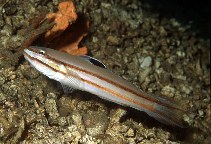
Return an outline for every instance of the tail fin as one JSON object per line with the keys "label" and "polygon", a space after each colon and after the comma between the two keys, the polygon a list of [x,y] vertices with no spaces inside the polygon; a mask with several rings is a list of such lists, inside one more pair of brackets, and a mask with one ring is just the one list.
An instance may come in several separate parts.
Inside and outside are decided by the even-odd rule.
{"label": "tail fin", "polygon": [[183,110],[181,106],[180,108],[178,104],[176,101],[165,99],[167,98],[159,97],[154,97],[159,101],[156,103],[154,103],[154,109],[153,111],[145,110],[149,116],[153,117],[160,122],[169,125],[178,126],[183,128],[186,127],[185,123],[183,119],[184,114],[188,113],[187,112],[184,108]]}

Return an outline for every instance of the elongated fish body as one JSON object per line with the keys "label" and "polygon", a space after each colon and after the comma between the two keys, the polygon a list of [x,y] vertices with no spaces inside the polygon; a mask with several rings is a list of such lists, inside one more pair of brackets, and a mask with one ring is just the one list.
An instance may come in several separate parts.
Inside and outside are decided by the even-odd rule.
{"label": "elongated fish body", "polygon": [[42,73],[50,78],[55,80],[59,82],[64,86],[89,92],[98,96],[102,98],[116,103],[134,108],[141,111],[145,111],[145,112],[159,121],[163,123],[176,126],[183,127],[182,117],[185,111],[180,108],[172,101],[171,101],[159,96],[154,96],[146,93],[142,91],[133,85],[105,68],[100,67],[93,64],[89,61],[83,58],[76,56],[71,55],[51,49],[42,47],[33,47],[28,48],[24,50],[24,57],[38,70]]}

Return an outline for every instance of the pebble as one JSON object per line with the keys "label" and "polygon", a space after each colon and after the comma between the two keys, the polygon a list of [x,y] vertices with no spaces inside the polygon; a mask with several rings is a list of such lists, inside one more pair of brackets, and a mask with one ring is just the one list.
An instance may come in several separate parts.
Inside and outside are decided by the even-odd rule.
{"label": "pebble", "polygon": [[202,110],[198,110],[199,115],[200,117],[204,117],[204,111]]}
{"label": "pebble", "polygon": [[146,77],[148,77],[151,71],[151,68],[147,68],[142,71],[140,71],[139,76],[139,81],[140,83],[144,82]]}
{"label": "pebble", "polygon": [[134,130],[131,128],[130,127],[126,134],[128,137],[133,137],[135,134]]}
{"label": "pebble", "polygon": [[113,45],[119,45],[120,43],[120,41],[118,37],[116,36],[108,36],[107,40],[108,44]]}
{"label": "pebble", "polygon": [[150,56],[146,56],[148,57],[145,57],[140,67],[143,68],[151,66],[152,62],[152,58]]}

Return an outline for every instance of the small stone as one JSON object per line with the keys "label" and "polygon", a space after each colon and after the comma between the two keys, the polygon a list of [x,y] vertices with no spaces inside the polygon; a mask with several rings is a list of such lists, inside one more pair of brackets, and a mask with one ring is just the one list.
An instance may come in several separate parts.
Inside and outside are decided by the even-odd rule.
{"label": "small stone", "polygon": [[189,87],[184,85],[181,87],[181,91],[185,92],[185,94],[190,94],[192,92],[192,88]]}
{"label": "small stone", "polygon": [[103,134],[107,127],[108,119],[106,115],[106,113],[93,111],[88,111],[83,117],[83,121],[86,128],[87,134],[91,136],[95,136],[101,134]]}
{"label": "small stone", "polygon": [[1,76],[0,77],[0,85],[3,85],[6,81],[5,77]]}
{"label": "small stone", "polygon": [[13,32],[13,29],[11,25],[7,24],[5,25],[4,26],[2,30],[1,29],[1,34],[8,36],[11,36]]}
{"label": "small stone", "polygon": [[177,19],[173,18],[171,19],[170,20],[170,21],[173,27],[180,27],[181,24],[177,21],[175,20]]}
{"label": "small stone", "polygon": [[185,57],[186,54],[184,53],[186,52],[178,51],[176,53],[178,57]]}
{"label": "small stone", "polygon": [[59,117],[58,120],[58,122],[60,126],[64,126],[67,125],[67,122],[65,117]]}
{"label": "small stone", "polygon": [[78,111],[74,111],[76,112],[73,112],[71,118],[72,116],[73,123],[77,126],[78,130],[79,131],[81,132],[85,132],[85,127],[82,120],[82,116]]}
{"label": "small stone", "polygon": [[169,96],[172,97],[174,96],[176,90],[174,90],[176,89],[168,85],[164,87],[163,86],[161,93],[163,95]]}
{"label": "small stone", "polygon": [[190,117],[186,115],[184,115],[183,118],[183,120],[189,124],[190,126],[192,122],[193,124],[193,119]]}
{"label": "small stone", "polygon": [[0,28],[2,28],[3,27],[5,23],[4,22],[3,16],[1,14],[0,16]]}
{"label": "small stone", "polygon": [[0,100],[1,104],[5,99],[6,101],[6,96],[1,92],[0,93]]}
{"label": "small stone", "polygon": [[142,71],[140,71],[139,75],[138,79],[139,77],[139,82],[141,83],[145,81],[146,77],[148,77],[151,72],[151,68],[148,68]]}
{"label": "small stone", "polygon": [[122,117],[126,114],[126,110],[119,108],[117,110],[111,111],[110,115],[110,119],[111,123],[118,123]]}
{"label": "small stone", "polygon": [[46,111],[53,120],[59,117],[58,109],[57,108],[56,101],[53,99],[47,99],[45,103],[45,107]]}
{"label": "small stone", "polygon": [[198,110],[198,113],[200,117],[204,117],[204,111],[202,110]]}
{"label": "small stone", "polygon": [[93,12],[96,13],[92,15],[94,16],[93,19],[95,20],[93,20],[95,24],[96,25],[100,25],[102,23],[102,19],[101,10],[99,9]]}
{"label": "small stone", "polygon": [[127,131],[126,135],[129,137],[133,137],[135,134],[133,129],[131,128]]}
{"label": "small stone", "polygon": [[159,68],[161,64],[160,59],[157,59],[155,62],[155,68],[158,69]]}
{"label": "small stone", "polygon": [[92,41],[93,43],[97,43],[98,42],[98,38],[93,36]]}
{"label": "small stone", "polygon": [[152,58],[150,56],[146,56],[148,57],[145,57],[141,65],[141,68],[143,68],[151,66],[152,62]]}
{"label": "small stone", "polygon": [[16,3],[12,2],[7,2],[9,3],[5,4],[4,9],[6,14],[10,16],[11,15],[15,14],[17,11],[17,7]]}
{"label": "small stone", "polygon": [[108,44],[113,45],[119,45],[120,43],[120,41],[118,37],[116,36],[108,36],[107,40]]}

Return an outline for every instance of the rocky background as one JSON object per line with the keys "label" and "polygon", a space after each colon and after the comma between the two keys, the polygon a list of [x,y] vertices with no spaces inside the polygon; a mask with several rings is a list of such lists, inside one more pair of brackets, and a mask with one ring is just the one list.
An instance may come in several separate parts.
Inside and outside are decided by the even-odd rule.
{"label": "rocky background", "polygon": [[51,12],[56,10],[59,0],[4,0],[0,2],[0,143],[81,143],[92,144],[99,143],[110,144],[135,143],[209,143],[211,139],[210,135],[211,131],[210,75],[210,29],[208,15],[209,9],[206,1],[200,2],[190,2],[172,1],[168,3],[162,0],[158,1],[154,0],[103,0],[99,1],[95,0],[74,0],[78,15],[87,17],[90,21],[90,31],[87,37],[83,40],[82,45],[86,45],[89,49],[89,54],[103,62],[109,69],[131,82],[145,91],[152,93],[166,96],[178,100],[183,106],[188,108],[192,113],[183,118],[190,126],[184,129],[164,125],[151,118],[144,113],[99,99],[98,97],[85,92],[77,91],[69,95],[63,94],[62,90],[58,87],[56,82],[49,79],[29,65],[22,56],[17,55],[23,42],[27,37],[22,35],[24,30],[30,30],[31,22],[30,20],[44,11]]}

